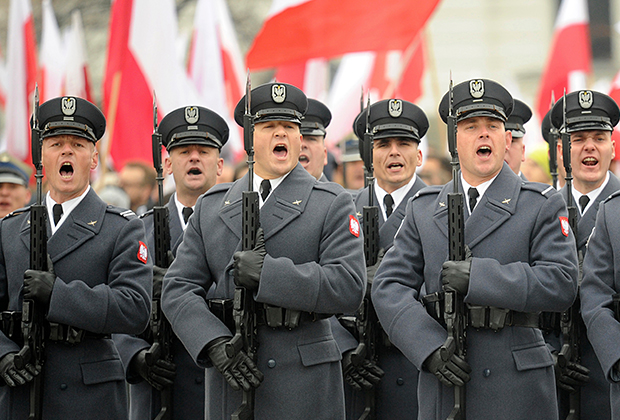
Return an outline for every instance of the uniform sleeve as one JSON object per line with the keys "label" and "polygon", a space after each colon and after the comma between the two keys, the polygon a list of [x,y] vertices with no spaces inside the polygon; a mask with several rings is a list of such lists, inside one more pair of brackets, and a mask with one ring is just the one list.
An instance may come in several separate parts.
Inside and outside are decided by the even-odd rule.
{"label": "uniform sleeve", "polygon": [[421,290],[424,280],[424,257],[419,233],[417,228],[412,205],[413,201],[409,201],[406,210],[406,215],[398,232],[394,239],[394,244],[385,255],[375,276],[372,288],[372,299],[379,319],[390,339],[401,351],[418,369],[422,369],[422,364],[430,354],[444,343],[447,337],[446,330],[429,315],[419,300]]}
{"label": "uniform sleeve", "polygon": [[[529,261],[519,261],[503,264],[495,258],[478,258],[475,254],[471,265],[469,289],[465,302],[498,307],[524,312],[538,312],[543,311],[560,312],[566,310],[575,300],[577,293],[578,262],[574,235],[570,231],[565,236],[559,219],[568,215],[561,194],[552,194],[541,206],[531,233],[529,248]],[[505,238],[506,242],[502,247],[510,247],[510,238]],[[491,283],[495,287],[488,287]]]}
{"label": "uniform sleeve", "polygon": [[[588,250],[584,259],[583,268],[583,280],[580,288],[581,308],[582,316],[587,329],[587,334],[607,379],[612,377],[612,367],[620,358],[620,323],[615,319],[612,308],[612,295],[617,292],[616,279],[618,255],[618,248],[613,244],[612,239],[617,243],[619,230],[617,222],[612,221],[617,215],[610,214],[611,220],[607,221],[608,202],[600,206],[594,230],[588,244]],[[618,382],[620,378],[616,377],[614,381]]]}
{"label": "uniform sleeve", "polygon": [[[0,220],[0,312],[8,310],[8,304],[9,300],[8,291],[8,282],[5,264],[3,246],[3,229],[4,223]],[[0,359],[8,353],[17,352],[19,351],[19,346],[7,337],[4,333],[0,331]]]}
{"label": "uniform sleeve", "polygon": [[91,287],[84,281],[76,279],[68,283],[57,277],[51,297],[48,321],[71,325],[95,333],[115,333],[138,334],[148,326],[151,304],[152,278],[152,263],[149,257],[145,263],[136,258],[139,252],[140,242],[146,242],[143,223],[138,218],[127,221],[118,233],[112,256],[107,267],[99,268],[108,272],[107,283]]}
{"label": "uniform sleeve", "polygon": [[318,261],[296,264],[289,258],[283,257],[274,258],[267,254],[264,261],[256,301],[292,309],[326,314],[353,313],[360,305],[365,292],[366,282],[366,271],[363,250],[363,238],[360,231],[359,237],[352,234],[349,227],[350,217],[355,218],[355,210],[350,194],[343,191],[332,201],[322,226],[316,226],[322,229]]}
{"label": "uniform sleeve", "polygon": [[207,344],[218,337],[232,337],[230,330],[209,310],[206,300],[206,295],[214,280],[208,265],[200,222],[203,217],[202,213],[207,209],[203,200],[199,200],[195,208],[193,217],[191,217],[184,233],[183,240],[177,251],[175,260],[169,268],[163,282],[162,301],[162,308],[176,335],[184,345],[194,360],[198,362],[198,357]]}

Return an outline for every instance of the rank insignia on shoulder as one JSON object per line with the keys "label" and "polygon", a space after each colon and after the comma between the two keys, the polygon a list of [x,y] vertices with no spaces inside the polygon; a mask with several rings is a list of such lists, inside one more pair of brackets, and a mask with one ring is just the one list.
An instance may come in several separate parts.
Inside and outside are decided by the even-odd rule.
{"label": "rank insignia on shoulder", "polygon": [[141,241],[139,241],[139,248],[137,256],[139,260],[145,264],[147,263],[148,259],[148,255],[147,246]]}
{"label": "rank insignia on shoulder", "polygon": [[359,237],[360,233],[360,225],[358,220],[354,215],[350,215],[349,218],[349,229],[351,233],[352,234],[356,237]]}
{"label": "rank insignia on shoulder", "polygon": [[561,228],[562,234],[567,237],[569,236],[570,229],[570,225],[567,217],[559,217]]}

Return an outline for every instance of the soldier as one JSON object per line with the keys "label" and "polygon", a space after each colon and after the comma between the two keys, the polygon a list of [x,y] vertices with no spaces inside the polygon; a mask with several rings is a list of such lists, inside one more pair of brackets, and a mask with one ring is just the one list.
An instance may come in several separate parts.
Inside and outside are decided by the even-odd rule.
{"label": "soldier", "polygon": [[[159,129],[168,154],[164,162],[165,173],[173,176],[177,188],[167,204],[171,251],[174,256],[198,198],[215,184],[217,177],[222,172],[223,160],[220,156],[221,149],[228,139],[229,131],[227,124],[218,114],[202,106],[180,108],[171,112],[162,119]],[[142,338],[123,335],[115,338],[128,371],[131,397],[131,419],[155,418],[160,411],[159,391],[168,386],[172,386],[172,419],[197,419],[204,415],[205,388],[204,383],[204,368],[196,365],[179,340],[173,337],[172,344],[172,358],[174,365],[161,359],[155,364],[146,364],[146,355],[150,347],[150,342]],[[155,250],[153,210],[142,217],[146,230],[149,249]],[[154,266],[154,295],[161,293],[161,281],[166,269]]]}
{"label": "soldier", "polygon": [[[333,337],[328,317],[335,313],[354,312],[361,302],[366,283],[362,239],[351,196],[336,184],[319,182],[298,163],[301,146],[300,122],[308,106],[304,93],[292,85],[268,83],[251,91],[251,112],[254,123],[255,176],[253,189],[260,191],[260,227],[254,249],[240,252],[242,192],[248,188],[248,174],[231,185],[216,185],[198,200],[176,257],[164,280],[163,309],[175,332],[197,363],[207,367],[207,418],[226,418],[241,404],[241,393],[234,390],[255,388],[254,419],[293,418],[344,418],[344,408],[340,351]],[[225,349],[233,334],[211,309],[217,301],[205,302],[207,290],[216,299],[232,299],[235,283],[252,292],[256,305],[258,350],[256,366],[242,351],[226,355]],[[235,113],[236,122],[242,123],[245,98],[241,98]]]}
{"label": "soldier", "polygon": [[[422,153],[418,145],[430,126],[425,114],[418,106],[404,100],[394,99],[379,101],[370,107],[369,129],[374,134],[373,151],[373,164],[375,180],[373,203],[379,206],[379,247],[387,252],[392,245],[394,237],[404,217],[407,201],[427,185],[416,174],[416,170],[422,163]],[[417,399],[410,396],[417,395],[418,370],[402,353],[399,349],[392,345],[382,329],[377,348],[378,365],[386,375],[378,383],[376,393],[376,417],[386,419],[407,418],[416,419],[418,410]],[[358,215],[361,219],[363,207],[369,205],[369,188],[367,187],[356,194],[355,201]],[[354,123],[354,132],[360,139],[364,139],[367,109],[359,114]],[[349,419],[358,419],[360,415],[359,392],[350,396],[358,401],[347,414]],[[361,376],[366,372],[356,373]]]}
{"label": "soldier", "polygon": [[[372,289],[372,297],[380,320],[390,339],[420,371],[418,387],[419,419],[445,419],[454,406],[454,386],[466,386],[466,416],[473,419],[509,418],[514,419],[557,418],[558,414],[552,356],[538,327],[538,312],[543,311],[563,311],[575,300],[577,285],[577,260],[573,236],[566,222],[567,212],[561,196],[547,185],[522,181],[503,160],[512,140],[504,124],[513,107],[513,98],[502,86],[492,80],[478,79],[457,84],[453,90],[453,106],[458,128],[456,140],[460,165],[458,176],[460,193],[466,192],[464,203],[466,257],[461,261],[446,261],[448,248],[448,216],[447,195],[453,191],[454,183],[422,189],[408,203],[404,220],[376,274]],[[435,305],[422,306],[422,294],[429,293],[439,299],[444,286],[464,297],[469,320],[466,330],[466,361],[453,353],[439,354],[447,338],[442,314],[434,311]],[[451,94],[447,93],[440,103],[439,114],[447,122]]]}
{"label": "soldier", "polygon": [[514,107],[512,112],[505,123],[506,130],[511,132],[512,136],[511,144],[508,150],[506,151],[505,160],[513,171],[518,175],[525,180],[527,180],[520,169],[521,165],[525,160],[525,144],[523,143],[523,139],[526,132],[524,125],[526,123],[530,120],[532,113],[531,109],[522,101],[514,99]]}
{"label": "soldier", "polygon": [[31,201],[31,193],[28,187],[30,177],[32,173],[32,169],[27,165],[5,152],[0,155],[0,219],[13,211],[26,206]]}
{"label": "soldier", "polygon": [[318,180],[322,182],[329,181],[323,172],[323,168],[327,163],[327,149],[325,145],[325,141],[326,129],[332,118],[330,110],[322,103],[314,99],[308,98],[308,110],[301,123],[301,131],[302,139],[299,160],[303,167]]}
{"label": "soldier", "polygon": [[[43,411],[45,419],[127,419],[127,402],[123,364],[110,335],[114,333],[139,334],[148,324],[150,310],[152,265],[148,257],[144,227],[141,221],[130,211],[106,205],[89,186],[90,172],[98,165],[98,153],[95,145],[105,132],[105,118],[96,106],[80,98],[64,97],[49,100],[40,106],[39,120],[42,131],[42,161],[50,190],[44,200],[48,217],[48,271],[29,270],[30,250],[30,213],[28,208],[14,212],[0,222],[0,302],[4,320],[11,319],[21,308],[22,298],[31,299],[45,309],[45,339],[43,377]],[[5,330],[0,335],[0,375],[9,387],[0,387],[0,419],[28,418],[29,386],[22,386],[33,377],[16,370],[13,360],[21,345],[19,336],[9,340]]]}
{"label": "soldier", "polygon": [[[578,91],[566,94],[566,120],[564,124],[564,97],[559,100],[552,109],[551,119],[554,126],[570,134],[570,150],[572,174],[573,178],[572,191],[573,203],[568,203],[567,184],[559,191],[569,206],[577,207],[577,248],[581,258],[586,255],[588,239],[594,227],[600,203],[620,188],[620,180],[608,170],[615,155],[614,148],[615,143],[610,135],[620,118],[620,110],[614,100],[605,94],[594,91]],[[581,393],[581,419],[610,419],[609,384],[584,329],[579,337],[582,367],[576,366],[574,372],[567,372],[557,367],[562,372],[557,386],[567,391]],[[563,145],[560,140],[557,146],[558,156],[562,156]],[[561,410],[567,408],[569,402],[561,401]],[[589,382],[585,384],[587,372],[589,368]]]}

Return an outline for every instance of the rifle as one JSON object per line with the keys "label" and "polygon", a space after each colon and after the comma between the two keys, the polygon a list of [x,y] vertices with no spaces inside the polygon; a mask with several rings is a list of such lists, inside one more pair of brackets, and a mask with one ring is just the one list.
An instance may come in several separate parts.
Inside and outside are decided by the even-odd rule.
{"label": "rifle", "polygon": [[[463,194],[459,192],[459,183],[458,168],[459,164],[456,137],[457,130],[456,117],[453,110],[453,85],[451,77],[449,88],[449,114],[447,118],[448,133],[447,131],[448,146],[451,156],[451,160],[453,180],[453,192],[448,194],[449,261],[463,261],[465,257],[464,230]],[[466,354],[466,320],[467,314],[463,296],[449,288],[444,288],[445,298],[444,315],[448,336],[447,340],[440,349],[441,356],[444,361],[448,361],[453,353],[465,360]],[[447,420],[466,420],[466,410],[465,385],[462,386],[454,386],[454,407]]]}
{"label": "rifle", "polygon": [[[30,207],[30,268],[34,270],[48,271],[47,257],[47,211],[42,199],[42,177],[43,179],[41,156],[41,131],[39,127],[39,99],[38,84],[35,88],[33,119],[31,130],[31,138],[32,160],[36,170],[35,176],[37,188],[35,204]],[[24,299],[22,306],[22,331],[25,343],[13,360],[17,369],[23,369],[28,363],[43,368],[44,360],[44,334],[45,312],[31,299]],[[43,373],[42,371],[30,382],[29,413],[29,420],[42,420],[43,397]]]}
{"label": "rifle", "polygon": [[[363,214],[364,252],[367,267],[375,265],[378,260],[379,243],[378,206],[374,205],[374,198],[373,135],[370,130],[370,97],[369,95],[366,110],[366,128],[360,149],[362,158],[364,162],[366,175],[366,185],[368,186],[369,198],[368,206],[363,206]],[[360,344],[351,356],[351,360],[354,365],[360,365],[365,358],[375,363],[379,360],[376,352],[379,338],[378,319],[368,290],[357,313],[355,322]],[[376,386],[365,390],[365,408],[358,420],[370,420],[375,418],[376,400]]]}
{"label": "rifle", "polygon": [[[580,312],[580,303],[579,294],[571,307],[566,311],[562,312],[560,322],[563,342],[562,347],[558,355],[558,364],[562,369],[570,362],[579,364],[581,359],[580,348],[580,336],[582,332],[583,324]],[[578,233],[577,226],[577,211],[574,201],[572,189],[571,142],[570,135],[567,131],[566,126],[566,91],[564,91],[563,104],[563,129],[560,134],[561,135],[564,166],[566,173],[566,181],[568,220],[576,242]],[[569,413],[566,420],[576,420],[580,418],[581,401],[580,390],[578,389],[574,392],[569,394]],[[579,270],[578,283],[581,283],[583,255],[579,251]]]}
{"label": "rifle", "polygon": [[[153,207],[153,212],[155,252],[155,265],[164,268],[168,268],[169,264],[168,254],[170,250],[170,237],[168,208],[164,204],[163,181],[163,169],[161,157],[162,137],[158,130],[157,108],[156,97],[154,93],[153,98],[153,120],[154,130],[152,137],[153,164],[157,174],[156,178],[159,196],[157,205]],[[170,324],[166,319],[161,309],[161,293],[153,298],[150,325],[153,338],[153,343],[145,355],[146,364],[152,366],[161,358],[172,362],[171,348],[172,344],[172,333]],[[170,420],[172,416],[172,402],[173,392],[172,387],[166,387],[160,391],[161,408],[155,420]]]}
{"label": "rifle", "polygon": [[[254,122],[251,113],[251,85],[249,69],[247,75],[245,102],[245,112],[243,117],[244,139],[244,147],[248,157],[248,191],[242,192],[242,250],[251,250],[255,247],[257,232],[260,220],[258,191],[253,191],[254,161],[254,149],[253,144]],[[233,301],[233,316],[235,323],[235,334],[230,342],[226,344],[226,355],[231,358],[242,349],[256,363],[258,346],[257,333],[257,325],[255,303],[251,292],[244,287],[236,286]],[[254,402],[255,398],[254,389],[243,391],[242,403],[231,416],[231,420],[246,420],[254,418]]]}
{"label": "rifle", "polygon": [[[551,122],[550,126],[549,156],[549,163],[550,173],[552,177],[552,181],[554,189],[557,189],[558,181],[557,153],[557,143],[559,135],[558,131]],[[550,106],[550,110],[554,106],[555,102],[552,91],[552,98]],[[549,115],[549,120],[551,121],[551,116]]]}

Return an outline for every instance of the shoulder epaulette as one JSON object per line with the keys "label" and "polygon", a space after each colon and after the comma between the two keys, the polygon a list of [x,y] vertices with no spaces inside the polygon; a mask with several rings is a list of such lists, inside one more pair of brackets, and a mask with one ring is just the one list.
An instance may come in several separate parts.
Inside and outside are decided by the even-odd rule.
{"label": "shoulder epaulette", "polygon": [[605,203],[619,196],[620,196],[620,190],[619,190],[617,191],[616,191],[611,194],[606,198],[602,201]]}
{"label": "shoulder epaulette", "polygon": [[554,193],[559,192],[552,186],[543,183],[526,181],[522,183],[522,189],[539,192],[542,196],[548,197]]}
{"label": "shoulder epaulette", "polygon": [[233,183],[229,182],[225,183],[222,183],[216,184],[203,194],[201,197],[203,197],[218,193],[224,192],[229,190]]}
{"label": "shoulder epaulette", "polygon": [[141,219],[145,218],[146,217],[151,216],[153,213],[153,209],[149,209],[149,210],[139,216],[137,216]]}
{"label": "shoulder epaulette", "polygon": [[5,219],[8,218],[16,216],[24,213],[25,212],[29,212],[31,206],[27,206],[19,209],[17,209],[12,212],[8,214],[4,217]]}
{"label": "shoulder epaulette", "polygon": [[333,182],[317,182],[314,184],[314,188],[321,190],[330,192],[334,194],[335,195],[341,194],[341,193],[346,191],[341,185]]}
{"label": "shoulder epaulette", "polygon": [[110,212],[111,213],[117,214],[129,220],[139,217],[131,210],[111,205],[107,205],[106,211]]}
{"label": "shoulder epaulette", "polygon": [[412,200],[414,200],[421,196],[433,194],[437,194],[442,190],[443,186],[444,185],[436,185],[432,186],[428,186],[421,189],[412,197]]}

